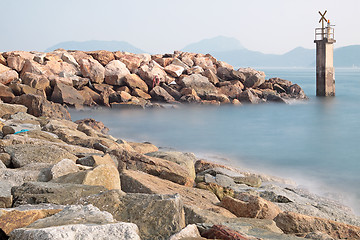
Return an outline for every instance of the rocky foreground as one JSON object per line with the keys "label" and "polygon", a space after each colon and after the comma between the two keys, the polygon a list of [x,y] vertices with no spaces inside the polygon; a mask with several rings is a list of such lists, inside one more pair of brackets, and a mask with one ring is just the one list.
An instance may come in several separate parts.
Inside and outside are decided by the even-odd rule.
{"label": "rocky foreground", "polygon": [[109,106],[117,108],[161,106],[157,103],[199,103],[222,104],[257,103],[270,101],[285,102],[289,99],[306,99],[305,94],[299,86],[288,81],[279,79],[265,80],[264,73],[251,69],[234,70],[231,66],[208,55],[177,52],[165,55],[132,54],[120,52],[113,53],[105,51],[87,52],[58,50],[51,53],[19,52],[0,53],[0,124],[0,239],[195,239],[356,239],[360,239],[360,219],[351,213],[350,209],[336,202],[312,194],[282,179],[253,173],[195,158],[195,154],[160,150],[151,143],[136,143],[114,138],[103,124],[91,119],[72,122],[66,107],[99,106]]}
{"label": "rocky foreground", "polygon": [[91,106],[104,106],[116,108],[140,108],[160,106],[156,103],[176,103],[231,104],[273,102],[281,102],[285,103],[290,99],[306,99],[306,95],[298,85],[286,80],[275,78],[265,80],[265,73],[249,68],[241,68],[236,70],[230,65],[216,59],[210,55],[197,54],[184,52],[176,52],[162,55],[134,54],[124,52],[94,51],[90,52],[58,50],[49,53],[16,51],[0,53],[0,97],[4,102],[22,104],[29,101],[26,96],[30,94],[34,95],[41,101],[47,100],[52,102],[74,107]]}
{"label": "rocky foreground", "polygon": [[36,117],[27,113],[29,109],[23,105],[0,103],[0,112],[2,129],[0,143],[0,239],[110,239],[260,239],[285,240],[306,238],[311,239],[360,239],[360,221],[349,209],[336,202],[322,198],[300,189],[285,180],[252,173],[198,159],[194,154],[170,151],[162,151],[150,143],[137,143],[115,138],[107,134],[108,129],[102,124],[91,119],[87,119],[74,122],[68,120],[43,116]]}

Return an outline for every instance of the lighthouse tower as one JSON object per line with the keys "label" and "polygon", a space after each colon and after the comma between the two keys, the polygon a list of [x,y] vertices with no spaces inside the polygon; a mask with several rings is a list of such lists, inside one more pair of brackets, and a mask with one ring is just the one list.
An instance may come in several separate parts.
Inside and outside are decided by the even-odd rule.
{"label": "lighthouse tower", "polygon": [[334,28],[330,25],[330,21],[325,18],[326,11],[322,14],[319,10],[319,13],[321,16],[319,23],[322,23],[322,28],[315,28],[315,38],[314,42],[316,43],[316,96],[335,96],[335,73],[333,65],[333,45],[336,41],[334,38]]}

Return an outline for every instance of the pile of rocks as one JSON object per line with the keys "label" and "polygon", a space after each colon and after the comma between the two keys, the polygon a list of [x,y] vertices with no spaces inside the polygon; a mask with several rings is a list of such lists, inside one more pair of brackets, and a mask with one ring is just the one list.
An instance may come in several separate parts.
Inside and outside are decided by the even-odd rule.
{"label": "pile of rocks", "polygon": [[[123,52],[96,51],[86,52],[59,49],[49,53],[16,51],[0,53],[0,98],[5,102],[25,105],[29,108],[33,105],[47,105],[42,107],[48,109],[52,106],[56,108],[55,112],[65,112],[62,108],[47,101],[76,107],[87,106],[110,106],[116,108],[127,108],[132,107],[139,108],[159,106],[155,103],[175,103],[232,104],[270,102],[286,102],[288,98],[303,99],[307,98],[300,86],[289,81],[276,78],[265,80],[265,73],[249,68],[241,68],[236,70],[230,65],[216,59],[210,55],[199,54],[176,51],[172,54],[157,55],[141,54],[135,54]],[[31,113],[40,116],[39,112],[48,112],[44,109]]]}
{"label": "pile of rocks", "polygon": [[204,239],[208,238],[225,239],[299,239],[303,237],[314,239],[360,239],[360,219],[351,214],[349,209],[337,203],[318,197],[292,186],[283,187],[286,182],[279,179],[247,172],[197,159],[195,155],[190,153],[159,151],[157,147],[149,143],[138,143],[117,139],[107,134],[108,129],[101,123],[91,119],[74,122],[68,120],[45,117],[36,117],[27,113],[28,109],[22,105],[0,103],[1,114],[0,167],[0,239],[161,239]]}

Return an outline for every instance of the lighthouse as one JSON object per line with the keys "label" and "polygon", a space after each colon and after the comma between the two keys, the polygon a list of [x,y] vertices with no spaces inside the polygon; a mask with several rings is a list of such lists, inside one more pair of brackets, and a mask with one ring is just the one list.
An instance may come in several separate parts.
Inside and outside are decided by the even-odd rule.
{"label": "lighthouse", "polygon": [[325,19],[326,10],[323,14],[319,11],[321,18],[319,22],[323,26],[320,28],[315,28],[315,38],[314,42],[316,45],[316,96],[335,96],[335,73],[333,65],[333,45],[336,41],[334,38],[334,29],[330,24],[330,20]]}

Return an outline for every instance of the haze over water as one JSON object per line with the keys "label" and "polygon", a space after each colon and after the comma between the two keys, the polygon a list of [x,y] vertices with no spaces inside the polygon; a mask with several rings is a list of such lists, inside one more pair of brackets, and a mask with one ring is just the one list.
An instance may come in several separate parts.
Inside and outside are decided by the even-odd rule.
{"label": "haze over water", "polygon": [[339,198],[338,194],[342,194],[342,200],[355,209],[358,215],[360,211],[360,146],[360,69],[336,69],[336,98],[315,98],[315,76],[314,69],[263,69],[268,78],[277,77],[289,80],[300,85],[308,96],[310,100],[303,102],[295,102],[291,104],[267,104],[217,107],[211,106],[192,107],[184,106],[179,109],[118,110],[102,110],[77,112],[71,111],[72,120],[90,117],[102,122],[111,129],[110,134],[116,137],[136,141],[149,141],[158,146],[174,148],[178,150],[194,152],[201,156],[210,157],[226,158],[227,163],[293,179],[299,184],[321,193],[330,194],[335,198]]}

